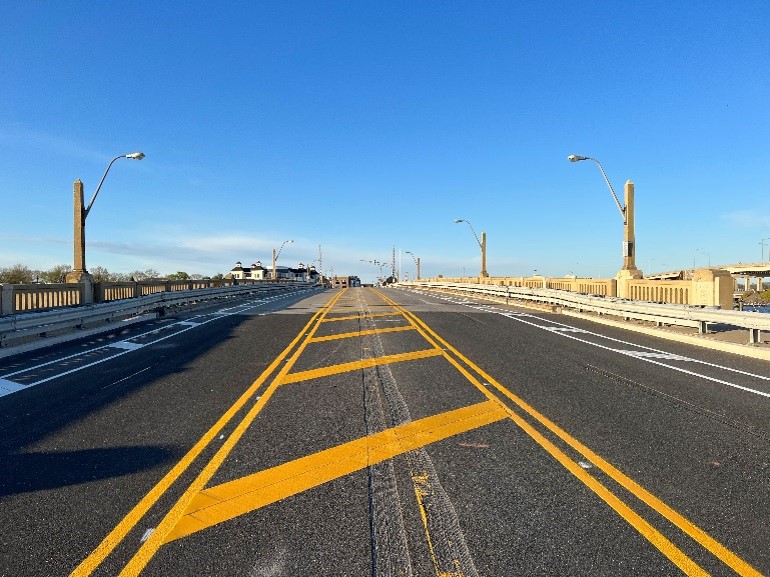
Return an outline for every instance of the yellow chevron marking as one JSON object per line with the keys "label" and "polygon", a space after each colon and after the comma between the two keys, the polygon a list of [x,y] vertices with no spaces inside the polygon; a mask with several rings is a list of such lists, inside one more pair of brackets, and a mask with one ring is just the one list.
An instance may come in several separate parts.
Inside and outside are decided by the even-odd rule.
{"label": "yellow chevron marking", "polygon": [[370,318],[392,316],[401,316],[401,312],[384,312],[386,313],[363,314],[359,314],[347,316],[335,317],[328,317],[323,320],[324,323],[340,321],[353,320],[369,319]]}
{"label": "yellow chevron marking", "polygon": [[374,329],[331,335],[311,338],[309,342],[320,342],[357,337],[368,335],[380,334],[401,331],[414,330],[414,327],[410,325],[405,325],[403,326],[391,327],[379,329]]}
{"label": "yellow chevron marking", "polygon": [[281,379],[281,385],[299,382],[311,379],[368,368],[380,365],[439,356],[443,354],[442,349],[429,349],[420,351],[390,355],[381,357],[364,359],[357,361],[288,374]]}
{"label": "yellow chevron marking", "polygon": [[359,439],[223,484],[203,490],[193,497],[181,519],[165,539],[166,543],[263,507],[322,484],[431,443],[507,418],[508,414],[498,401],[486,401],[477,404],[405,424]]}

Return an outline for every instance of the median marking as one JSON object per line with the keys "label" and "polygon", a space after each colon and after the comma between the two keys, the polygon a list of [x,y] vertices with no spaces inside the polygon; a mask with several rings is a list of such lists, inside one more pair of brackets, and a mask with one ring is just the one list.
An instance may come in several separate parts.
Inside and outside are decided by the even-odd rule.
{"label": "median marking", "polygon": [[364,330],[346,333],[337,334],[318,337],[314,337],[309,341],[314,343],[358,337],[368,335],[374,335],[394,332],[414,330],[414,328],[410,325],[404,325],[406,326],[393,327],[378,329]]}
{"label": "median marking", "polygon": [[509,415],[498,401],[487,401],[398,426],[229,482],[203,490],[192,499],[182,517],[163,542],[166,543],[263,507],[330,481],[431,443],[505,419]]}
{"label": "median marking", "polygon": [[407,353],[403,353],[339,364],[310,370],[287,374],[281,379],[280,384],[283,385],[348,372],[354,371],[365,368],[369,368],[381,365],[420,359],[443,355],[442,349],[428,349],[426,350]]}

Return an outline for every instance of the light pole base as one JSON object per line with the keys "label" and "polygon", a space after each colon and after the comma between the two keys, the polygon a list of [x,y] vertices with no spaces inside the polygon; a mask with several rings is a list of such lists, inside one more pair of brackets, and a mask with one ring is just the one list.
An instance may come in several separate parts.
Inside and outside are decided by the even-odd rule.
{"label": "light pole base", "polygon": [[91,274],[84,270],[73,270],[66,275],[65,280],[68,283],[86,283],[93,284],[93,278]]}
{"label": "light pole base", "polygon": [[621,298],[629,298],[627,285],[628,281],[643,279],[643,272],[638,269],[620,269],[615,278],[617,282],[617,295]]}

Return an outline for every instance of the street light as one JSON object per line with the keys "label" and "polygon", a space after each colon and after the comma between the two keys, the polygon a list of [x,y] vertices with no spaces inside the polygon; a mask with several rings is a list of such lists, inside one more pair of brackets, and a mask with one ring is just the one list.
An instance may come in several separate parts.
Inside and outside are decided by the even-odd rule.
{"label": "street light", "polygon": [[[697,249],[696,250],[696,255],[699,253],[704,255],[707,256],[708,260],[708,264],[709,268],[711,266],[710,261],[710,253],[700,248],[699,248]],[[695,267],[695,258],[694,260],[694,269]]]}
{"label": "street light", "polygon": [[634,227],[634,188],[633,184],[630,180],[626,182],[625,189],[625,206],[622,206],[600,162],[596,158],[572,154],[567,157],[570,162],[577,162],[585,160],[591,160],[596,162],[609,189],[622,218],[624,227],[623,256],[624,258],[623,271],[633,271],[628,275],[623,275],[633,278],[637,278],[641,276],[635,264]]}
{"label": "street light", "polygon": [[405,251],[406,254],[410,254],[412,257],[415,263],[416,267],[416,280],[420,280],[420,258],[415,256],[411,251]]}
{"label": "street light", "polygon": [[[760,243],[761,245],[761,254],[760,263],[764,263],[764,249],[765,241],[770,240],[770,237],[769,237],[761,239]],[[768,258],[770,261],[770,250],[768,254]]]}
{"label": "street light", "polygon": [[275,281],[277,278],[276,262],[284,246],[288,243],[293,243],[293,240],[285,240],[280,246],[277,252],[273,248],[272,257],[272,277]]}
{"label": "street light", "polygon": [[113,163],[121,158],[140,160],[146,156],[141,152],[132,153],[119,155],[113,158],[108,165],[88,205],[84,209],[83,183],[79,179],[74,182],[74,212],[73,269],[67,276],[67,282],[79,283],[91,279],[86,269],[85,256],[85,225],[86,219]]}
{"label": "street light", "polygon": [[384,276],[383,267],[387,265],[387,263],[383,261],[374,260],[370,260],[360,259],[361,262],[366,262],[375,266],[379,267],[380,275],[377,281],[385,285],[385,280]]}
{"label": "street light", "polygon": [[470,228],[480,248],[481,252],[481,266],[480,277],[488,277],[489,275],[486,269],[486,233],[482,231],[481,241],[479,238],[470,222],[464,219],[455,219],[454,222],[459,223],[465,222]]}

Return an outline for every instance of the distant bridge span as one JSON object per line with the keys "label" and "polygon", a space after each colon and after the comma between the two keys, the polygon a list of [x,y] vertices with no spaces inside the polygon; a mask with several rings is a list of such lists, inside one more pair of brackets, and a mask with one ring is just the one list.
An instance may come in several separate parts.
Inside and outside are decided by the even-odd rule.
{"label": "distant bridge span", "polygon": [[[739,278],[744,278],[743,287],[752,285],[751,279],[763,279],[770,276],[770,263],[766,262],[760,263],[741,263],[735,264],[710,266],[705,268],[714,268],[726,270],[732,275],[736,282],[736,292]],[[693,269],[681,269],[665,272],[645,275],[645,279],[654,280],[666,280],[691,278]],[[762,282],[758,280],[752,284],[758,285]]]}

